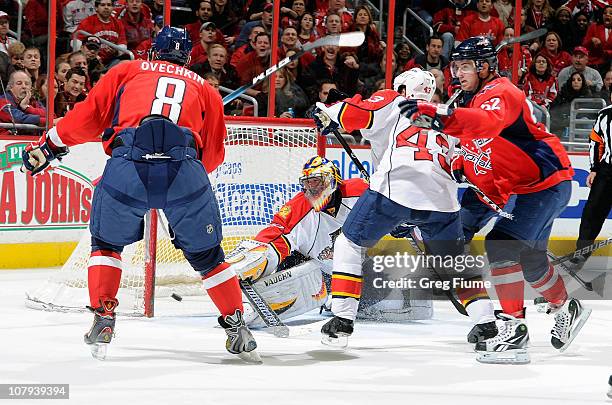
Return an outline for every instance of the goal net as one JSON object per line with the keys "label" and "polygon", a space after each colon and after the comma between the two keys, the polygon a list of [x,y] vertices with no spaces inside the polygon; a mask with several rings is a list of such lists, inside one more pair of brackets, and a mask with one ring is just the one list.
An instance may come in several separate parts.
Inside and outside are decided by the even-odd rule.
{"label": "goal net", "polygon": [[[275,212],[299,190],[298,180],[302,166],[310,156],[317,154],[317,132],[310,120],[289,120],[258,118],[228,118],[225,161],[209,177],[218,201],[223,225],[223,238],[222,246],[227,253],[232,250],[240,240],[252,237],[270,222]],[[186,261],[181,252],[174,248],[161,213],[156,227],[145,221],[145,240],[126,247],[122,254],[122,276],[118,298],[120,302],[117,313],[125,315],[145,315],[145,290],[154,287],[155,315],[189,315],[216,312],[201,286],[201,278]],[[32,308],[59,311],[83,311],[89,302],[87,287],[87,266],[91,248],[89,231],[86,231],[69,259],[60,270],[42,285],[26,292],[26,305]],[[145,266],[150,247],[147,237],[156,241],[154,282],[147,280]]]}

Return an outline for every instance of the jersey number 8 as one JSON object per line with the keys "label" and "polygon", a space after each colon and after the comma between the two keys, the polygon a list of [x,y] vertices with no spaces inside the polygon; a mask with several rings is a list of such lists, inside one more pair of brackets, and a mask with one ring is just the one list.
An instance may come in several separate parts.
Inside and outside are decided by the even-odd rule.
{"label": "jersey number 8", "polygon": [[186,85],[183,80],[175,78],[162,76],[158,80],[154,98],[151,108],[151,114],[155,114],[167,116],[173,123],[178,123],[181,112],[183,99],[184,99]]}

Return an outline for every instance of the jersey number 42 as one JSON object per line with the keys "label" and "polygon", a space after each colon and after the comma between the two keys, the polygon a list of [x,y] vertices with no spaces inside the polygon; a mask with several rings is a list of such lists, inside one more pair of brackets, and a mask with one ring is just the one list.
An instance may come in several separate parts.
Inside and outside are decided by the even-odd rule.
{"label": "jersey number 42", "polygon": [[416,161],[430,161],[434,162],[434,156],[440,167],[445,171],[450,174],[450,167],[447,161],[449,146],[448,141],[439,133],[426,129],[411,126],[404,131],[397,135],[396,142],[396,147],[409,147],[415,149],[413,159]]}

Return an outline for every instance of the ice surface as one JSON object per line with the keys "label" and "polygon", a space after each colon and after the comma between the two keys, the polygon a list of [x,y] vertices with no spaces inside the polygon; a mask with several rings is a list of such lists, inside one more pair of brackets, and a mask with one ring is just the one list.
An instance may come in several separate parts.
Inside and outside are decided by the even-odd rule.
{"label": "ice surface", "polygon": [[[477,364],[471,346],[464,341],[471,326],[467,318],[460,316],[447,302],[436,302],[434,319],[403,324],[357,323],[347,351],[330,349],[320,344],[319,323],[309,327],[307,323],[321,320],[316,313],[289,324],[297,335],[283,340],[263,331],[255,331],[264,365],[249,365],[224,350],[225,335],[213,316],[196,317],[118,318],[115,337],[103,362],[93,359],[82,338],[93,320],[88,313],[57,313],[32,310],[24,306],[24,291],[34,283],[41,283],[49,276],[50,270],[0,271],[0,383],[70,383],[70,401],[53,401],[53,404],[210,404],[328,404],[412,405],[437,404],[468,405],[587,404],[612,402],[606,398],[608,376],[612,373],[612,303],[600,301],[585,302],[594,312],[568,351],[560,355],[549,343],[552,317],[536,312],[532,306],[528,309],[532,362],[529,366]],[[21,400],[18,404],[42,402]]]}

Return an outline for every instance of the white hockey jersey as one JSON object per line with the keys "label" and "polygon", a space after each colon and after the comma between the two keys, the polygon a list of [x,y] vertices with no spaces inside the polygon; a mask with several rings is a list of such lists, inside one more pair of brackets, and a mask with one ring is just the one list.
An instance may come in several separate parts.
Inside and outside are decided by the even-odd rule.
{"label": "white hockey jersey", "polygon": [[317,102],[317,107],[324,111],[347,132],[358,130],[371,143],[373,163],[376,169],[370,181],[370,188],[384,195],[395,202],[412,209],[445,212],[454,212],[460,210],[457,195],[457,185],[450,175],[450,162],[455,147],[458,143],[457,139],[430,129],[424,129],[412,126],[409,119],[400,114],[399,103],[406,99],[393,90],[380,90],[364,101],[360,94],[330,106]]}
{"label": "white hockey jersey", "polygon": [[339,234],[346,218],[359,197],[368,187],[367,183],[361,179],[350,179],[344,181],[339,187],[342,197],[340,204],[325,211],[318,212],[313,209],[303,192],[299,193],[285,204],[274,217],[271,224],[256,235],[255,240],[270,244],[278,255],[280,263],[294,251],[298,251],[305,256],[313,259],[322,264],[322,270],[331,274],[333,257],[333,246],[335,239]]}

